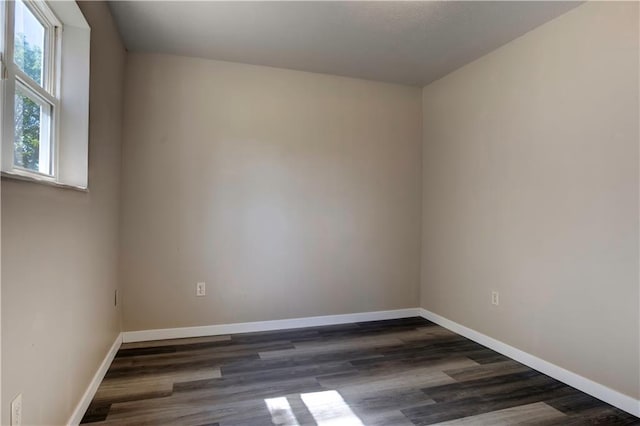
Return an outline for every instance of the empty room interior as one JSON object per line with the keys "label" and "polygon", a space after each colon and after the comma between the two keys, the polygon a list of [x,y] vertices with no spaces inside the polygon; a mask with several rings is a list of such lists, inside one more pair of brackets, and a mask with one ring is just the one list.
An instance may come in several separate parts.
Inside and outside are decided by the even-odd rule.
{"label": "empty room interior", "polygon": [[640,425],[640,2],[631,1],[156,1],[3,0],[0,4],[1,262],[0,425],[370,426],[453,425]]}

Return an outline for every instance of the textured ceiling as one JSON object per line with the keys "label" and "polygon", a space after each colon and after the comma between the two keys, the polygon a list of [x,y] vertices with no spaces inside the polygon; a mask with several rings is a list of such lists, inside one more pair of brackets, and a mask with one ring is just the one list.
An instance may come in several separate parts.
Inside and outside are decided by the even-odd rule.
{"label": "textured ceiling", "polygon": [[164,53],[262,65],[422,86],[485,54],[580,4],[576,2],[540,1],[457,2],[449,1],[415,2],[394,1],[386,2],[256,2],[116,1],[110,5],[127,48],[134,52]]}

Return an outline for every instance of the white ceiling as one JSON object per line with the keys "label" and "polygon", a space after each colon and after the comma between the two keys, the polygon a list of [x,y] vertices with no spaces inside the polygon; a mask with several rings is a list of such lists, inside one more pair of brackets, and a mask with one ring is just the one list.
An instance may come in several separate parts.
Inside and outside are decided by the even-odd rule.
{"label": "white ceiling", "polygon": [[456,2],[449,1],[415,2],[396,1],[372,2],[261,2],[111,1],[110,5],[127,48],[131,51],[175,54],[309,71],[422,86],[479,57],[576,6],[579,2],[538,1]]}

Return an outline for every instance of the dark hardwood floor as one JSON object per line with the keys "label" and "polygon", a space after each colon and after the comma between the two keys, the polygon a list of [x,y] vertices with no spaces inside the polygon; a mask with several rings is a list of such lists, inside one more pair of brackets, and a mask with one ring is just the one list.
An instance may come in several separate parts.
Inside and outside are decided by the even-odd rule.
{"label": "dark hardwood floor", "polygon": [[301,329],[164,341],[123,344],[84,417],[83,423],[119,425],[386,425],[391,426],[414,425],[640,425],[639,419],[421,318],[403,319]]}

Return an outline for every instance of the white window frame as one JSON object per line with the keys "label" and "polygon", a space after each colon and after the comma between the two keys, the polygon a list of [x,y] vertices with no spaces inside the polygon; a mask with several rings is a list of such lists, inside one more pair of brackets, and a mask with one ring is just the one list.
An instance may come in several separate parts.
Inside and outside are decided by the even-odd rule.
{"label": "white window frame", "polygon": [[[15,1],[0,1],[0,42],[2,81],[0,89],[0,133],[2,137],[0,164],[3,178],[12,178],[84,190],[88,189],[88,146],[89,68],[90,28],[76,2],[71,0],[21,0],[45,28],[44,65],[42,86],[34,81],[13,62],[14,39]],[[49,109],[50,175],[14,165],[15,122],[15,96],[17,92],[27,92],[29,99]]]}
{"label": "white window frame", "polygon": [[4,130],[3,139],[15,142],[14,126],[9,125],[14,123],[15,101],[15,94],[21,92],[34,102],[44,108],[48,108],[50,112],[49,117],[48,128],[40,135],[40,139],[48,144],[48,149],[40,152],[40,159],[48,159],[50,174],[21,167],[14,163],[14,143],[3,143],[3,170],[18,175],[42,180],[55,182],[58,169],[58,151],[57,147],[58,139],[59,93],[60,55],[62,24],[45,2],[41,0],[24,0],[23,4],[44,27],[43,70],[42,85],[33,80],[15,64],[14,58],[15,18],[15,1],[6,1],[5,19],[4,52],[4,67],[6,67],[6,78],[4,94],[4,112],[3,123],[8,123]]}

